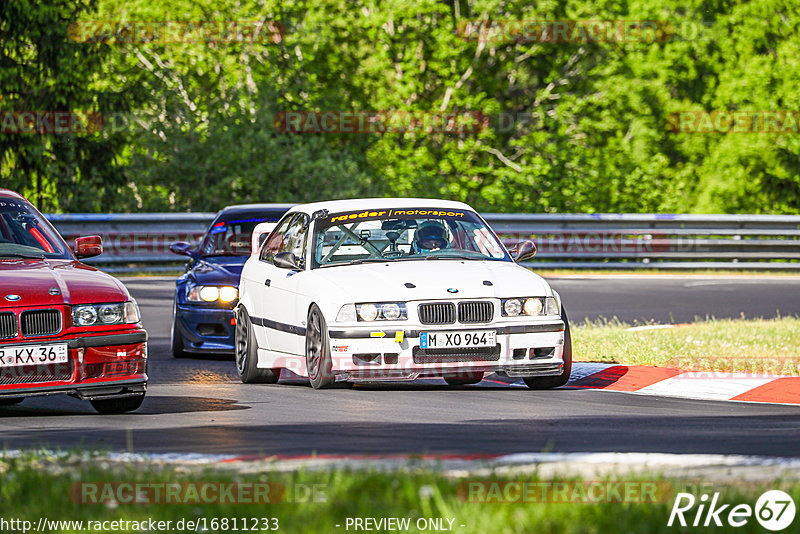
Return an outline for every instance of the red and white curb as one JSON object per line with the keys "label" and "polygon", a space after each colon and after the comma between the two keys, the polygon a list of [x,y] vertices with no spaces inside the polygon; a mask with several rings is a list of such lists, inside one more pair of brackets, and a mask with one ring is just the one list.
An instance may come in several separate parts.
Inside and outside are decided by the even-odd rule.
{"label": "red and white curb", "polygon": [[705,372],[688,371],[670,368],[575,362],[568,386],[572,387],[691,399],[800,405],[800,377],[735,373]]}
{"label": "red and white curb", "polygon": [[175,453],[141,453],[113,452],[102,454],[83,454],[72,451],[39,449],[41,450],[8,450],[0,452],[0,462],[6,459],[25,457],[48,461],[63,470],[65,464],[74,461],[95,463],[99,461],[129,469],[131,464],[142,464],[201,470],[209,469],[248,473],[308,471],[334,469],[396,471],[406,472],[410,469],[424,469],[455,475],[527,472],[532,468],[541,476],[572,475],[622,474],[626,472],[659,473],[666,475],[696,477],[701,471],[704,478],[733,478],[740,481],[743,475],[749,480],[797,479],[800,473],[800,458],[711,454],[689,454],[621,452],[571,452],[567,453],[529,452],[506,454],[428,454],[420,455],[398,454],[254,455],[243,456],[219,454]]}

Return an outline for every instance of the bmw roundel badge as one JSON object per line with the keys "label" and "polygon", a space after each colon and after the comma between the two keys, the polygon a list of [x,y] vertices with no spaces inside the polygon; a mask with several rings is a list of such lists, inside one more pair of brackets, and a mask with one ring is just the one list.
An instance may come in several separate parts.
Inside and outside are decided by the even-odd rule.
{"label": "bmw roundel badge", "polygon": [[447,291],[449,293],[457,293],[458,291],[458,289],[454,288],[448,288]]}
{"label": "bmw roundel badge", "polygon": [[5,299],[9,301],[18,301],[22,298],[18,295],[14,294],[9,294],[5,296]]}

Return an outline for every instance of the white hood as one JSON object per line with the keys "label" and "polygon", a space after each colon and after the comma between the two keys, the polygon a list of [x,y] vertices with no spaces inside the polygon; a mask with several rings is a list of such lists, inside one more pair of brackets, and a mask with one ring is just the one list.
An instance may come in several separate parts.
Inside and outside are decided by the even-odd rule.
{"label": "white hood", "polygon": [[[528,296],[552,296],[552,291],[543,278],[512,262],[464,260],[423,260],[365,264],[322,268],[315,271],[315,277],[321,285],[331,284],[346,296],[346,302],[436,300],[445,299],[501,298]],[[454,288],[457,292],[447,292]],[[410,288],[406,284],[416,286]]]}

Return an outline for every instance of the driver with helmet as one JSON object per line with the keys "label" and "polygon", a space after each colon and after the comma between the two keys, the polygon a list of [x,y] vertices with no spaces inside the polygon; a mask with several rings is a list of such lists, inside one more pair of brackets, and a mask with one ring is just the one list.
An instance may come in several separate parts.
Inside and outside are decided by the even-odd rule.
{"label": "driver with helmet", "polygon": [[447,248],[449,243],[447,238],[447,234],[444,225],[437,221],[426,221],[419,226],[415,232],[413,242],[415,252],[419,254],[436,251]]}

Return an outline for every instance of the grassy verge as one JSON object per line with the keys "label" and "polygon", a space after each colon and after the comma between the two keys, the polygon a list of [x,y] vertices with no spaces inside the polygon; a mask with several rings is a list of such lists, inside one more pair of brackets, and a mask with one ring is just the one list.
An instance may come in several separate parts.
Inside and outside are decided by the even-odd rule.
{"label": "grassy verge", "polygon": [[[110,470],[99,461],[92,465],[44,467],[36,458],[0,460],[2,510],[0,516],[3,520],[18,519],[38,524],[39,519],[85,522],[79,527],[51,525],[45,531],[55,534],[74,532],[200,532],[202,527],[178,528],[179,522],[205,520],[206,532],[242,532],[265,531],[260,518],[276,519],[280,532],[354,532],[352,524],[348,529],[348,518],[409,518],[408,532],[430,531],[434,528],[419,528],[418,519],[438,520],[443,527],[452,525],[452,531],[467,533],[509,533],[526,532],[567,534],[576,533],[670,533],[687,531],[667,524],[677,493],[684,490],[697,496],[720,492],[719,503],[754,505],[760,494],[769,489],[782,489],[800,503],[800,482],[741,483],[690,482],[637,475],[635,480],[611,479],[588,481],[576,479],[545,480],[529,475],[458,478],[435,472],[354,472],[340,471],[244,474],[216,471],[181,471],[168,467],[141,466]],[[215,483],[237,483],[239,489],[250,484],[270,484],[270,503],[193,503],[187,488]],[[180,504],[128,503],[106,499],[96,504],[84,488],[102,488],[107,483],[116,484],[116,495],[131,495],[121,482],[139,488],[181,482]],[[171,528],[154,530],[150,527],[106,524],[101,530],[87,521],[120,521],[172,521]],[[764,532],[754,516],[738,532]],[[525,495],[513,492],[523,484],[534,489]],[[730,532],[730,527],[701,529],[705,532]],[[156,493],[151,490],[142,492],[151,501]],[[3,532],[14,532],[13,526],[5,524]],[[686,515],[691,522],[698,507]],[[504,494],[512,497],[513,502],[505,502]],[[563,492],[556,493],[560,483]]]}
{"label": "grassy verge", "polygon": [[768,320],[746,320],[742,319],[704,320],[672,328],[632,330],[630,325],[615,320],[609,321],[603,320],[574,325],[573,341],[576,360],[679,368],[687,370],[722,372],[742,372],[800,376],[800,318],[785,317]]}

